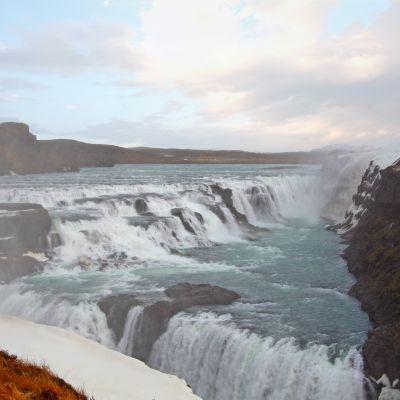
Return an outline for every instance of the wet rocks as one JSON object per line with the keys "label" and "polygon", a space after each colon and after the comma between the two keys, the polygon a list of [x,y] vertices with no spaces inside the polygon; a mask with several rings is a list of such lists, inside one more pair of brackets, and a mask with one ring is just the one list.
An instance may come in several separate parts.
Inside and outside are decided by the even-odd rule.
{"label": "wet rocks", "polygon": [[[171,215],[179,218],[186,231],[194,235],[196,235],[196,232],[191,224],[189,219],[185,216],[185,212],[183,208],[174,208],[172,209],[171,210]],[[198,216],[195,217],[199,218]]]}
{"label": "wet rocks", "polygon": [[223,305],[227,305],[239,299],[240,295],[233,291],[221,287],[208,284],[201,284],[179,283],[165,290],[165,294],[169,297],[178,301],[181,307],[189,307],[192,305],[210,305],[214,304]]}
{"label": "wet rocks", "polygon": [[0,238],[9,240],[3,240],[0,246],[0,251],[10,254],[19,254],[28,251],[39,251],[47,247],[47,238],[51,225],[49,214],[41,205],[37,204],[11,203],[0,203]]}
{"label": "wet rocks", "polygon": [[115,335],[117,341],[119,341],[122,337],[126,320],[128,313],[131,308],[141,304],[141,302],[134,295],[126,294],[120,294],[118,295],[111,295],[106,297],[102,299],[97,303],[99,307],[104,313],[106,316],[108,325],[113,331]]}
{"label": "wet rocks", "polygon": [[140,327],[137,333],[139,337],[133,356],[143,361],[147,361],[154,343],[166,329],[168,321],[176,314],[193,306],[216,305],[227,305],[239,299],[240,295],[230,290],[217,286],[206,284],[200,284],[180,283],[167,289],[164,293],[169,297],[165,300],[162,300],[145,307],[141,316]]}
{"label": "wet rocks", "polygon": [[0,203],[0,279],[4,281],[9,281],[20,276],[33,272],[38,260],[32,257],[28,254],[43,252],[48,248],[47,237],[50,231],[51,223],[48,212],[39,204],[11,203]]}
{"label": "wet rocks", "polygon": [[243,214],[237,211],[238,210],[234,207],[233,198],[232,199],[233,194],[232,189],[228,188],[223,188],[217,184],[210,185],[210,186],[212,193],[220,196],[222,200],[225,205],[229,210],[239,224],[249,224],[246,216]]}
{"label": "wet rocks", "polygon": [[368,314],[375,327],[369,332],[368,339],[363,348],[366,373],[378,380],[385,373],[391,381],[400,377],[400,207],[400,160],[388,168],[378,171],[376,167],[370,166],[369,175],[374,177],[372,181],[365,176],[354,199],[354,208],[361,209],[362,213],[358,215],[357,223],[346,226],[351,226],[351,230],[347,230],[346,235],[349,245],[345,252],[344,257],[347,261],[349,269],[358,280],[349,293],[361,300],[362,307]]}
{"label": "wet rocks", "polygon": [[21,255],[23,256],[0,257],[0,282],[8,283],[17,278],[37,272],[37,267],[39,263],[36,259],[29,256]]}
{"label": "wet rocks", "polygon": [[223,211],[219,205],[215,204],[207,204],[208,209],[212,212],[219,218],[221,222],[225,224],[227,221],[226,217]]}
{"label": "wet rocks", "polygon": [[[233,216],[241,228],[247,240],[257,240],[262,232],[268,231],[268,229],[255,226],[249,222],[246,216],[238,211],[234,206],[232,189],[228,188],[223,188],[217,184],[213,184],[209,186],[212,192],[212,193],[221,197],[222,201]],[[223,214],[222,210],[214,207],[209,209],[212,211],[219,217],[221,221],[225,222],[226,220],[225,216],[220,214]]]}
{"label": "wet rocks", "polygon": [[139,215],[142,214],[146,213],[149,211],[148,206],[145,200],[141,198],[139,198],[135,200],[134,206],[136,211]]}
{"label": "wet rocks", "polygon": [[[400,367],[400,321],[395,321],[397,322],[382,325],[375,328],[368,333],[368,339],[364,346],[363,351],[365,367],[369,374],[374,377],[379,377],[385,374],[393,381],[395,379],[399,377]],[[397,389],[400,389],[400,385],[398,385]]]}

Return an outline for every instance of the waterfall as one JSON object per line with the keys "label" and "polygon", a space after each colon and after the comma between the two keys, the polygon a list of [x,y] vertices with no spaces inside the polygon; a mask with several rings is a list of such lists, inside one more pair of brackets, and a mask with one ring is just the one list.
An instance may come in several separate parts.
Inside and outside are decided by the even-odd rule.
{"label": "waterfall", "polygon": [[138,333],[140,329],[141,319],[141,315],[143,310],[143,306],[136,306],[131,309],[128,313],[124,328],[123,334],[119,342],[117,347],[118,351],[130,356],[133,356],[135,352],[135,348],[139,341]]}
{"label": "waterfall", "polygon": [[332,349],[323,345],[311,345],[301,349],[292,337],[276,341],[270,337],[263,338],[254,333],[237,329],[226,315],[220,316],[210,313],[202,313],[194,316],[183,314],[175,316],[169,323],[168,329],[154,345],[150,361],[151,366],[165,372],[176,374],[185,379],[197,395],[208,400],[240,400],[244,399],[259,400],[365,400],[364,386],[365,380],[363,375],[361,355],[352,348],[347,355],[333,358]]}
{"label": "waterfall", "polygon": [[[253,266],[242,268],[235,258],[223,257],[224,246],[220,246],[199,255],[198,248],[210,248],[217,244],[227,244],[236,251],[249,239],[256,240],[268,228],[279,227],[279,232],[290,232],[299,220],[306,220],[305,231],[322,215],[337,218],[348,205],[358,169],[337,160],[328,168],[304,167],[287,174],[278,170],[254,176],[251,172],[242,177],[230,172],[229,177],[212,176],[171,181],[165,174],[148,185],[113,176],[90,174],[18,177],[14,186],[0,184],[0,201],[41,203],[48,209],[52,220],[52,234],[56,235],[60,244],[48,253],[50,260],[44,267],[44,273],[7,285],[0,285],[0,313],[16,315],[37,322],[64,327],[132,356],[140,346],[139,332],[143,307],[138,305],[128,311],[120,343],[114,343],[115,336],[97,303],[102,297],[124,294],[141,297],[154,290],[143,302],[152,301],[175,279],[185,279],[187,270],[203,282],[210,276],[220,285],[240,285],[236,275],[231,281],[228,275],[233,270],[252,285],[277,273],[279,266],[264,277],[259,271],[253,272]],[[365,400],[361,357],[355,349],[337,355],[332,347],[314,344],[303,347],[294,338],[276,339],[238,328],[228,314],[199,313],[195,315],[178,314],[169,321],[167,329],[154,345],[149,362],[152,367],[183,377],[202,398],[209,400]],[[265,248],[270,232],[265,232],[259,246],[248,246],[251,252],[273,250],[282,258],[279,242]],[[261,268],[264,261],[261,256],[254,264]],[[355,172],[350,180],[344,179],[351,171]],[[200,257],[210,253],[210,261]],[[253,287],[245,288],[244,293],[250,293]],[[297,264],[295,257],[287,262]],[[294,218],[295,224],[287,223]]]}
{"label": "waterfall", "polygon": [[87,338],[91,339],[111,348],[114,348],[114,344],[112,332],[109,328],[104,313],[100,310],[96,304],[88,301],[83,301],[76,303],[69,299],[63,298],[58,298],[49,294],[44,294],[32,291],[29,287],[19,283],[5,285],[0,285],[0,314],[17,316],[21,318],[48,325],[58,326],[75,332]]}

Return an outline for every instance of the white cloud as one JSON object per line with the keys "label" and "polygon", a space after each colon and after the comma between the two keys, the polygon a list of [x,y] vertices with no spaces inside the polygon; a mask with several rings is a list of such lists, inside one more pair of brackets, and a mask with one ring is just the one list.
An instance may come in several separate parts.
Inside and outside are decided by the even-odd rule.
{"label": "white cloud", "polygon": [[[158,89],[180,89],[200,104],[204,124],[218,123],[225,118],[225,135],[238,130],[238,118],[245,127],[243,134],[257,130],[266,147],[269,139],[279,142],[281,135],[292,137],[297,147],[299,136],[306,142],[311,138],[321,143],[356,139],[373,140],[377,135],[395,137],[399,131],[400,116],[392,112],[389,121],[381,117],[382,108],[391,108],[390,102],[400,98],[386,93],[393,90],[386,86],[379,86],[379,82],[390,78],[390,70],[400,65],[396,38],[400,37],[400,27],[397,22],[400,15],[400,5],[395,5],[369,28],[352,27],[341,36],[326,36],[327,18],[335,2],[253,1],[224,1],[206,0],[189,2],[180,0],[154,0],[152,7],[142,13],[141,67],[139,77],[142,83]],[[374,106],[373,94],[379,94],[379,104]]]}
{"label": "white cloud", "polygon": [[275,0],[152,0],[140,14],[140,29],[117,23],[71,23],[46,28],[23,36],[20,47],[0,47],[0,68],[62,74],[78,74],[84,71],[124,71],[124,77],[115,76],[116,86],[135,88],[141,94],[151,91],[177,93],[195,104],[196,115],[184,124],[174,121],[172,116],[181,110],[182,102],[170,103],[159,112],[140,122],[120,121],[112,124],[113,129],[129,126],[143,132],[147,141],[150,136],[162,142],[168,131],[170,143],[196,142],[194,136],[183,139],[185,132],[195,132],[212,146],[257,148],[265,150],[274,149],[315,147],[337,141],[369,141],[398,138],[400,122],[397,106],[400,101],[400,54],[398,48],[400,3],[394,3],[390,10],[377,17],[376,21],[368,26],[354,25],[339,35],[330,37],[326,30],[329,15],[338,2]]}
{"label": "white cloud", "polygon": [[68,74],[78,74],[86,71],[115,69],[134,70],[137,65],[136,54],[133,44],[134,32],[132,28],[126,24],[98,22],[94,23],[78,22],[70,22],[61,24],[48,25],[35,32],[23,32],[21,36],[21,42],[20,46],[6,48],[0,52],[0,69],[4,70],[36,72],[43,73],[54,73],[59,75]]}
{"label": "white cloud", "polygon": [[68,104],[63,107],[67,110],[71,110],[71,111],[79,109],[77,108],[79,107],[75,104]]}

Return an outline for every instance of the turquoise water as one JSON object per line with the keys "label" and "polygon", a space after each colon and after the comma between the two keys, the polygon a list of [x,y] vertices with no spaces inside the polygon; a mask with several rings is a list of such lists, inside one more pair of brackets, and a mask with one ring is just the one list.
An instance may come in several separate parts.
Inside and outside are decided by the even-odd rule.
{"label": "turquoise water", "polygon": [[[326,200],[319,189],[319,167],[278,165],[232,165],[170,166],[146,165],[84,170],[79,173],[0,177],[0,201],[26,201],[43,203],[53,217],[53,232],[58,234],[62,241],[41,273],[0,287],[0,311],[17,315],[40,322],[62,326],[112,347],[118,346],[104,315],[97,306],[97,301],[110,294],[133,293],[147,302],[162,298],[163,289],[178,282],[211,283],[234,290],[241,295],[241,300],[229,306],[195,308],[172,319],[167,331],[155,346],[150,362],[153,367],[182,376],[206,400],[313,399],[364,399],[362,365],[356,350],[363,342],[370,323],[357,302],[346,294],[353,282],[340,255],[344,248],[338,236],[324,229],[326,222],[318,216]],[[219,198],[210,193],[211,182],[232,189],[235,207],[253,224],[265,228],[256,238],[246,236]],[[182,207],[196,234],[186,231],[178,218],[171,216],[171,208]],[[137,198],[144,198],[153,217],[138,215],[133,204]],[[227,217],[225,224],[209,209],[210,204],[220,206]],[[233,350],[227,355],[230,341],[240,341],[240,356]],[[79,257],[90,257],[90,267],[85,271],[79,264]],[[244,392],[226,384],[232,379],[239,385],[246,385],[250,391]],[[271,369],[281,377],[291,372],[279,387]],[[258,384],[249,378],[257,373],[264,374]],[[197,220],[194,212],[202,214],[204,225]],[[242,367],[245,359],[249,370]],[[214,368],[220,371],[212,377]],[[181,368],[189,363],[192,368]]]}

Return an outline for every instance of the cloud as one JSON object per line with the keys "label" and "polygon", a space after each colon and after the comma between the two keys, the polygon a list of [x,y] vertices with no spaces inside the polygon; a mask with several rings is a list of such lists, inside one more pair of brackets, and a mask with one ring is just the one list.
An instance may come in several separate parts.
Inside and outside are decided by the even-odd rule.
{"label": "cloud", "polygon": [[[20,78],[12,76],[0,76],[0,102],[7,103],[19,103],[23,101],[32,101],[33,99],[32,94],[44,88],[44,85],[38,83],[34,81]],[[29,95],[26,94],[29,92]]]}
{"label": "cloud", "polygon": [[69,22],[67,23],[47,25],[35,32],[20,31],[19,35],[20,41],[20,46],[0,48],[0,70],[23,71],[41,73],[53,73],[58,75],[73,74],[79,74],[87,71],[100,70],[109,70],[116,68],[127,70],[135,69],[137,62],[133,42],[134,33],[132,28],[126,24],[98,22]]}
{"label": "cloud", "polygon": [[[139,27],[116,23],[66,23],[55,26],[44,26],[40,31],[21,33],[20,46],[0,45],[0,68],[6,70],[77,75],[86,72],[105,71],[113,73],[116,90],[134,89],[138,94],[163,93],[170,97],[179,92],[179,101],[173,101],[141,121],[111,120],[108,124],[94,125],[77,133],[83,137],[114,140],[119,143],[136,143],[212,147],[238,147],[263,150],[301,149],[337,142],[373,142],[399,139],[400,114],[397,109],[400,99],[400,54],[398,48],[400,3],[394,2],[389,10],[378,15],[370,25],[354,24],[334,36],[328,29],[330,15],[341,2],[237,0],[152,0],[141,13]],[[182,99],[193,105],[193,117],[182,122],[178,118],[184,106]]]}
{"label": "cloud", "polygon": [[340,36],[326,36],[327,20],[335,2],[267,2],[259,1],[237,2],[213,1],[190,2],[156,0],[142,16],[143,25],[141,46],[143,70],[139,72],[141,81],[157,88],[178,88],[199,102],[204,121],[217,123],[222,119],[233,119],[232,125],[225,132],[235,131],[238,117],[245,131],[257,130],[260,136],[276,141],[283,135],[292,138],[298,147],[298,138],[317,140],[321,143],[338,140],[374,140],[378,137],[394,137],[399,133],[400,118],[393,105],[399,102],[398,77],[392,74],[393,69],[400,66],[396,41],[400,34],[400,27],[397,22],[400,15],[400,9],[398,4],[377,19],[371,27],[353,26]]}

